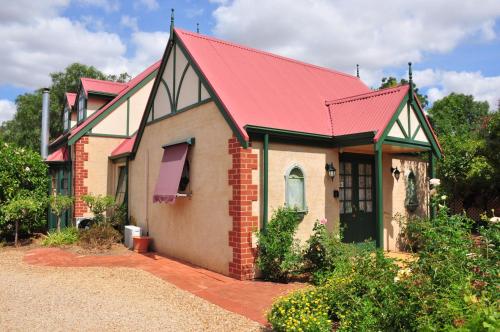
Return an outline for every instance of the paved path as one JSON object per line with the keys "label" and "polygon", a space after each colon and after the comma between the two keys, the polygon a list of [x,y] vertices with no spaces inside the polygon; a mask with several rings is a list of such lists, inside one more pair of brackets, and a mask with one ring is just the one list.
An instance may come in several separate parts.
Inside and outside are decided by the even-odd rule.
{"label": "paved path", "polygon": [[40,248],[29,251],[24,257],[24,261],[29,264],[43,266],[72,267],[126,267],[142,269],[180,288],[198,296],[227,310],[237,313],[262,324],[267,324],[266,313],[270,308],[274,299],[294,289],[301,288],[302,284],[281,284],[257,281],[240,281],[182,262],[161,256],[154,253],[140,254],[131,252],[124,255],[104,256],[87,256],[79,255],[56,248]]}

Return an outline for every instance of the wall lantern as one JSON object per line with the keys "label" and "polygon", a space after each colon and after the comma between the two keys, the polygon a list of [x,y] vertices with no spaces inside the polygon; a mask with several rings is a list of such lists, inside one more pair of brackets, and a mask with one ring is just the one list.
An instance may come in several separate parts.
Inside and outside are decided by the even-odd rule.
{"label": "wall lantern", "polygon": [[334,163],[326,163],[325,168],[326,171],[328,175],[331,179],[333,182],[333,178],[334,180],[336,174],[336,170],[333,164]]}
{"label": "wall lantern", "polygon": [[391,174],[393,174],[395,179],[397,180],[395,181],[398,181],[400,177],[401,172],[400,172],[398,168],[391,167]]}

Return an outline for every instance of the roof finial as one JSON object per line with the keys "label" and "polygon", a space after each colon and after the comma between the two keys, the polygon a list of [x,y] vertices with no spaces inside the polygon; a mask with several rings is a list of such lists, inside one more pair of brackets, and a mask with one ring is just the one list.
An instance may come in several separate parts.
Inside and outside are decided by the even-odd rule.
{"label": "roof finial", "polygon": [[199,29],[199,23],[196,23],[196,30],[199,35],[200,30]]}
{"label": "roof finial", "polygon": [[171,14],[170,31],[170,36],[172,39],[174,27],[174,8],[171,8]]}
{"label": "roof finial", "polygon": [[356,64],[356,74],[357,78],[360,78],[359,69],[359,64]]}
{"label": "roof finial", "polygon": [[412,69],[412,63],[410,62],[408,62],[409,70],[409,98],[410,104],[413,100],[413,86]]}

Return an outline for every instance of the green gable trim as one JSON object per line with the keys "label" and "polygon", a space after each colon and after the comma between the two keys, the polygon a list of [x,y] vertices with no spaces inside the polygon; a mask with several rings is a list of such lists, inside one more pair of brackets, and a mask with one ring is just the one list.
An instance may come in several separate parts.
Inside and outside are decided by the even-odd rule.
{"label": "green gable trim", "polygon": [[130,115],[130,98],[127,98],[127,108],[126,113],[127,111],[126,126],[126,134],[128,137],[129,133],[129,129]]}
{"label": "green gable trim", "polygon": [[[182,86],[183,81],[186,73],[189,67],[189,63],[187,63],[183,71],[180,79],[178,88],[177,89],[177,93],[178,93],[176,97],[175,104],[175,108],[177,111],[177,107],[180,93]],[[199,79],[198,81],[200,81]]]}
{"label": "green gable trim", "polygon": [[[424,117],[422,109],[414,99],[410,105],[409,100],[409,93],[403,99],[389,122],[380,138],[376,144],[376,149],[379,149],[384,143],[408,147],[414,147],[426,150],[432,149],[436,156],[441,157],[441,152],[434,137],[431,132]],[[419,125],[424,131],[430,143],[421,142],[413,139],[415,137],[410,137],[411,131],[407,134],[404,130],[403,132],[407,138],[404,139],[393,137],[388,137],[389,132],[395,123],[402,127],[398,119],[400,113],[406,109],[408,113],[408,121],[410,121],[411,106],[412,106],[419,121]],[[410,124],[408,128],[410,129]]]}
{"label": "green gable trim", "polygon": [[75,143],[79,139],[86,134],[97,124],[107,116],[129,98],[148,83],[152,79],[156,76],[157,70],[155,70],[146,77],[139,83],[125,94],[116,102],[107,109],[102,113],[95,117],[92,121],[79,131],[76,135],[69,139],[68,144],[71,145]]}
{"label": "green gable trim", "polygon": [[421,128],[421,126],[419,123],[416,128],[414,133],[411,138],[413,140],[415,140],[415,136],[416,137],[418,133],[420,128]]}
{"label": "green gable trim", "polygon": [[95,137],[115,138],[128,138],[131,136],[127,135],[111,134],[93,133],[87,133],[86,136]]}
{"label": "green gable trim", "polygon": [[117,96],[117,94],[104,92],[100,91],[89,91],[88,90],[87,95],[91,95],[103,97],[110,97],[111,99]]}
{"label": "green gable trim", "polygon": [[[174,108],[175,108],[173,100],[172,95],[168,86],[166,82],[163,78],[161,78],[161,82],[165,89],[166,89],[170,104],[171,110],[171,112],[174,112]],[[153,108],[154,106],[154,101],[153,103]],[[175,86],[174,89],[175,91]],[[155,95],[156,97],[156,92]]]}
{"label": "green gable trim", "polygon": [[219,110],[237,138],[240,143],[244,148],[248,148],[248,143],[243,136],[239,129],[222,102],[218,96],[215,92],[198,65],[186,50],[185,46],[179,38],[175,38],[178,42],[177,44],[179,48],[184,55],[203,84],[209,94],[214,101],[217,106]]}
{"label": "green gable trim", "polygon": [[[406,131],[401,123],[399,119],[397,119],[396,122],[402,132],[405,137],[407,137],[410,135],[406,133]],[[392,130],[392,127],[391,128]]]}

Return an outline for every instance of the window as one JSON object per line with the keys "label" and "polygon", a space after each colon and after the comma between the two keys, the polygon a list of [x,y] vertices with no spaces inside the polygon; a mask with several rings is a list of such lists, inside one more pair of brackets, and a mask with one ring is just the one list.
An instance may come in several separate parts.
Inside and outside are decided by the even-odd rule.
{"label": "window", "polygon": [[127,186],[127,168],[124,166],[122,166],[118,168],[118,175],[119,173],[117,184],[116,192],[115,196],[115,200],[118,206],[124,205],[125,201]]}
{"label": "window", "polygon": [[352,213],[352,169],[352,163],[348,162],[340,162],[340,185],[339,192],[340,212],[341,214],[348,213]]}
{"label": "window", "polygon": [[189,182],[189,173],[190,169],[189,166],[189,162],[186,158],[186,160],[183,167],[181,178],[179,184],[178,192],[181,193],[182,193],[186,192]]}
{"label": "window", "polygon": [[303,212],[307,211],[305,196],[305,183],[304,174],[302,170],[299,166],[292,166],[285,176],[286,186],[286,204],[288,207],[297,208],[298,211]]}
{"label": "window", "polygon": [[365,212],[369,212],[367,213],[373,212],[372,191],[372,164],[364,164],[360,163],[358,166],[358,192],[359,210]]}
{"label": "window", "polygon": [[78,102],[78,121],[80,121],[84,120],[86,111],[86,101],[85,96],[83,91],[81,91]]}
{"label": "window", "polygon": [[68,106],[65,106],[64,110],[63,121],[63,125],[64,131],[68,130],[69,126],[69,110]]}
{"label": "window", "polygon": [[418,199],[417,190],[416,177],[413,171],[410,171],[410,172],[406,180],[406,192],[405,205],[407,209],[411,212],[413,212],[417,209],[419,204]]}

